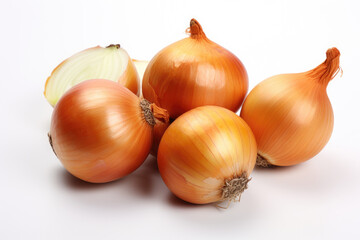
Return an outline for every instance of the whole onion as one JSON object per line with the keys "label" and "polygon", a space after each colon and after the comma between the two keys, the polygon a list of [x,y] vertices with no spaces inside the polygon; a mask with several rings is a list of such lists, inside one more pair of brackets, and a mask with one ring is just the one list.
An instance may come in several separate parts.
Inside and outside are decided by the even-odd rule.
{"label": "whole onion", "polygon": [[198,21],[192,18],[189,29],[190,37],[184,39],[174,43],[166,47],[158,53],[150,62],[144,74],[142,88],[144,97],[148,100],[169,111],[170,117],[174,119],[185,112],[197,107],[207,105],[214,105],[224,107],[235,112],[240,108],[248,89],[248,80],[247,73],[244,66],[236,56],[224,48],[208,39],[203,31],[201,26]]}

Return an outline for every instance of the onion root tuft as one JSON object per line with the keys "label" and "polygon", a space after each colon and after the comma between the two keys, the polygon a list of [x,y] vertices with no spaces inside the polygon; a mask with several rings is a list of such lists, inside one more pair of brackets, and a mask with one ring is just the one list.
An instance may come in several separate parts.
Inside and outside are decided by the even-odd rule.
{"label": "onion root tuft", "polygon": [[140,102],[140,106],[142,110],[144,117],[146,121],[149,125],[154,126],[156,124],[155,121],[153,114],[151,110],[151,103],[145,99],[141,99]]}
{"label": "onion root tuft", "polygon": [[48,135],[48,139],[51,147],[55,155],[57,156],[57,155],[54,149],[51,135],[50,133],[46,134]]}
{"label": "onion root tuft", "polygon": [[271,168],[275,166],[273,165],[266,160],[265,158],[258,154],[257,157],[256,162],[256,166],[258,167],[267,168]]}
{"label": "onion root tuft", "polygon": [[231,180],[227,179],[226,178],[225,183],[222,189],[222,200],[235,201],[240,201],[240,199],[241,195],[248,186],[247,185],[251,178],[248,178],[247,173],[243,172],[240,177],[235,177]]}

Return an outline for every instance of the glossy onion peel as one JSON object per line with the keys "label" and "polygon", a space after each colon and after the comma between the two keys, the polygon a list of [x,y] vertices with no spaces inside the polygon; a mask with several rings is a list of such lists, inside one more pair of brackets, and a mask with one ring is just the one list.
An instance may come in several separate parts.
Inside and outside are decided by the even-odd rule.
{"label": "glossy onion peel", "polygon": [[271,77],[258,84],[250,93],[245,101],[241,112],[241,116],[248,124],[254,133],[258,146],[258,155],[257,166],[268,167],[273,165],[280,166],[288,166],[297,164],[305,161],[313,157],[321,151],[329,140],[332,133],[334,121],[333,110],[326,91],[329,81],[333,79],[340,70],[339,63],[340,54],[339,50],[335,48],[331,48],[326,53],[326,60],[316,68],[306,72],[294,74],[282,74]]}
{"label": "glossy onion peel", "polygon": [[209,105],[214,105],[224,107],[235,112],[240,108],[248,89],[248,80],[247,73],[244,66],[236,56],[224,48],[208,39],[197,21],[192,18],[189,29],[190,37],[183,39],[168,46],[159,52],[150,62],[144,74],[142,88],[144,97],[148,100],[169,111],[170,117],[174,119],[187,111],[200,106]]}
{"label": "glossy onion peel", "polygon": [[114,82],[107,80],[87,80],[68,90],[56,105],[53,112],[49,139],[55,153],[66,169],[76,177],[89,182],[100,183],[112,181],[127,175],[139,167],[148,155],[152,144],[152,129],[155,124],[155,117],[159,121],[169,122],[167,112],[144,99],[140,99],[126,88]]}
{"label": "glossy onion peel", "polygon": [[44,94],[49,103],[54,106],[63,94],[74,85],[89,79],[105,79],[117,82],[129,89],[134,93],[139,96],[140,90],[139,76],[131,59],[126,51],[117,44],[115,45],[110,45],[105,48],[99,46],[87,49],[76,54],[65,60],[56,67],[46,81]]}
{"label": "glossy onion peel", "polygon": [[161,176],[168,187],[176,196],[190,203],[203,204],[227,200],[231,201],[239,199],[242,192],[246,189],[250,174],[255,166],[257,149],[255,139],[251,130],[245,122],[241,118],[231,111],[221,107],[213,106],[202,106],[194,109],[182,115],[173,122],[165,132],[161,140],[158,152],[158,165]]}

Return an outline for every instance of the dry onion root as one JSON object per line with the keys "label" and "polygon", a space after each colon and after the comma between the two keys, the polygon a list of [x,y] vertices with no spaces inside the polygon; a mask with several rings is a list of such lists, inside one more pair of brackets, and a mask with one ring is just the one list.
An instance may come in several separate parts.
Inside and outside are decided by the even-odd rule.
{"label": "dry onion root", "polygon": [[46,82],[45,87],[44,94],[48,102],[53,106],[54,106],[64,93],[73,86],[86,80],[93,79],[105,79],[117,82],[129,89],[135,94],[139,96],[140,90],[139,76],[131,59],[126,51],[117,44],[115,45],[110,45],[105,48],[99,46],[87,49],[80,52],[63,61],[55,68]]}
{"label": "dry onion root", "polygon": [[258,84],[250,93],[245,101],[241,112],[241,116],[248,124],[254,133],[258,146],[258,152],[257,165],[262,167],[281,166],[291,166],[305,161],[313,157],[321,151],[330,139],[332,133],[334,121],[333,110],[326,91],[327,86],[330,80],[334,78],[340,70],[339,63],[340,54],[339,50],[335,48],[331,48],[326,53],[326,59],[322,64],[311,70],[306,72],[294,74],[282,74],[271,77]]}
{"label": "dry onion root", "polygon": [[182,115],[178,118],[169,126],[161,140],[158,152],[158,165],[161,176],[168,187],[176,196],[190,203],[203,204],[221,201],[232,201],[239,200],[242,193],[246,188],[249,181],[249,177],[255,165],[256,159],[256,144],[255,139],[251,130],[241,118],[231,111],[217,106],[205,106],[196,108]]}
{"label": "dry onion root", "polygon": [[203,31],[201,26],[198,21],[192,18],[189,29],[190,37],[183,39],[168,46],[161,50],[150,62],[144,74],[142,88],[144,97],[148,100],[169,111],[170,116],[173,120],[187,111],[200,106],[209,105],[214,105],[224,107],[235,112],[239,109],[244,99],[248,89],[248,80],[247,73],[244,66],[236,56],[224,48],[208,39]]}
{"label": "dry onion root", "polygon": [[169,122],[167,112],[144,99],[140,99],[126,88],[114,82],[107,80],[89,80],[76,85],[67,92],[56,105],[53,112],[49,139],[55,153],[66,169],[75,176],[85,181],[99,183],[109,182],[125,176],[137,169],[148,156],[152,143],[153,136],[152,130],[157,121]]}

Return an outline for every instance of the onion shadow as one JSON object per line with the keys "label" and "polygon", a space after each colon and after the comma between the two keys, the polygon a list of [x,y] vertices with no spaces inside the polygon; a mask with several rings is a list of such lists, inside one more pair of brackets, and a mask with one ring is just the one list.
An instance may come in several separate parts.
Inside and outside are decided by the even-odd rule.
{"label": "onion shadow", "polygon": [[225,208],[221,208],[222,204],[218,203],[199,204],[198,204],[187,202],[177,197],[177,196],[170,192],[168,195],[167,199],[167,203],[173,207],[179,208],[182,209],[203,209],[207,208],[216,209],[220,211],[225,210],[227,209]]}
{"label": "onion shadow", "polygon": [[152,156],[149,156],[141,166],[132,173],[127,176],[107,183],[92,183],[84,181],[74,176],[65,169],[63,168],[58,168],[57,174],[62,184],[67,188],[71,190],[78,191],[90,191],[98,189],[113,188],[117,191],[120,190],[120,192],[127,192],[127,194],[133,194],[143,196],[151,196],[156,188],[154,187],[154,183],[157,177],[159,180],[162,180],[158,171],[156,159]]}
{"label": "onion shadow", "polygon": [[58,173],[60,177],[61,181],[67,188],[78,191],[96,189],[107,187],[111,185],[113,185],[118,181],[114,181],[106,183],[93,183],[87,182],[78,178],[74,176],[65,169],[63,168],[59,168]]}

